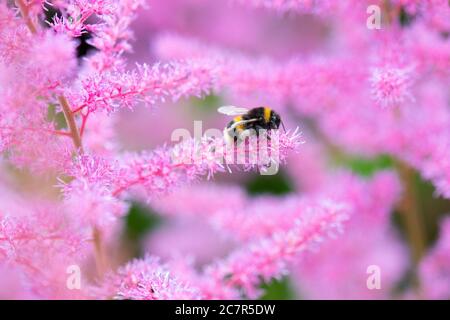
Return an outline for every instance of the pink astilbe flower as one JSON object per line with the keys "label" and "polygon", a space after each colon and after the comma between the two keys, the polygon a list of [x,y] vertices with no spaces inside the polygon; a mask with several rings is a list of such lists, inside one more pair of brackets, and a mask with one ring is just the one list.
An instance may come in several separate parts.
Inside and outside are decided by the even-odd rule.
{"label": "pink astilbe flower", "polygon": [[[346,225],[346,232],[338,239],[327,241],[318,252],[306,253],[292,265],[291,271],[296,281],[296,285],[301,297],[313,299],[372,299],[389,297],[390,292],[401,278],[407,266],[407,251],[390,225],[390,214],[393,207],[398,200],[400,193],[399,181],[394,175],[388,172],[380,172],[369,181],[363,181],[353,176],[342,174],[330,178],[333,182],[333,186],[330,191],[335,191],[335,197],[349,204],[354,212]],[[366,284],[368,266],[377,266],[381,268],[383,283],[381,290],[369,290]]]}
{"label": "pink astilbe flower", "polygon": [[[291,271],[296,283],[296,288],[301,297],[309,299],[385,299],[391,295],[392,291],[400,280],[407,267],[407,251],[400,241],[398,236],[390,230],[384,230],[368,222],[353,223],[350,231],[337,241],[333,241],[324,245],[318,253],[307,253],[297,264],[293,264]],[[382,273],[382,285],[381,290],[369,290],[367,286],[368,272],[370,266],[379,267]]]}
{"label": "pink astilbe flower", "polygon": [[[286,277],[303,298],[379,299],[396,297],[394,290],[401,279],[411,283],[405,271],[418,266],[419,283],[426,298],[447,298],[449,294],[448,218],[443,220],[439,239],[422,261],[409,261],[404,238],[414,253],[429,244],[416,242],[407,226],[415,224],[414,209],[421,210],[431,199],[414,206],[414,179],[400,181],[394,171],[418,173],[433,184],[434,194],[450,199],[450,137],[449,80],[450,60],[448,4],[445,0],[338,1],[288,0],[230,0],[220,4],[209,0],[155,1],[143,19],[134,20],[147,3],[143,0],[15,0],[0,3],[0,297],[34,299],[90,298],[105,299],[233,299],[261,297],[261,284]],[[284,129],[227,143],[222,131],[228,120],[214,111],[226,103],[243,107],[270,106],[282,116]],[[283,196],[249,195],[241,185],[254,178],[248,171],[270,174],[289,161],[289,168],[284,171],[295,190]],[[142,150],[126,143],[116,125],[127,121],[126,129],[136,133],[136,122],[122,115],[141,106],[184,107],[159,114],[157,118],[140,120],[148,127],[142,137],[147,147],[157,140],[161,147]],[[349,160],[387,155],[396,166],[364,178],[333,166]],[[133,234],[133,218],[141,216],[140,203],[147,203],[165,224],[155,224],[147,234]],[[169,131],[199,117],[220,129],[210,129],[205,136],[192,138],[186,129]],[[367,289],[367,269],[378,265],[382,274],[382,290]],[[378,5],[382,12],[381,30],[369,30],[367,6]],[[82,270],[81,290],[69,290],[68,267]],[[291,153],[299,151],[304,140],[297,128],[299,124],[308,132],[306,152],[289,160]],[[392,212],[399,210],[406,223],[399,224],[401,239],[392,224]],[[146,256],[129,261],[145,246]],[[135,32],[140,41],[133,54],[132,42]],[[205,180],[198,186],[191,182]]]}
{"label": "pink astilbe flower", "polygon": [[[210,187],[205,185],[197,185],[178,191],[174,194],[152,200],[151,205],[164,216],[197,219],[208,222],[219,233],[235,240],[243,242],[253,239],[270,235],[278,231],[289,229],[293,221],[312,208],[317,211],[328,209],[333,199],[331,194],[324,194],[320,196],[305,199],[296,195],[288,196],[284,198],[265,196],[250,198],[243,193],[241,189],[235,187],[225,186]],[[227,198],[223,199],[220,194],[227,194]]]}
{"label": "pink astilbe flower", "polygon": [[[222,232],[242,241],[246,241],[257,238],[271,235],[282,230],[286,230],[290,228],[292,223],[298,217],[300,212],[304,213],[311,211],[319,212],[329,210],[333,204],[333,200],[324,196],[317,199],[303,199],[297,196],[292,196],[284,199],[280,199],[269,197],[262,197],[254,199],[244,206],[237,212],[219,210],[219,212],[213,215],[211,219],[214,226]],[[339,203],[344,207],[349,205],[344,202]]]}
{"label": "pink astilbe flower", "polygon": [[131,108],[140,102],[151,105],[161,102],[170,97],[175,101],[184,96],[201,96],[211,91],[214,85],[214,75],[209,68],[206,68],[199,63],[187,61],[176,62],[160,64],[158,63],[151,66],[145,65],[138,65],[135,70],[128,72],[99,73],[82,79],[80,84],[71,92],[68,95],[74,105],[73,110],[75,112],[82,110],[86,110],[90,112],[98,110],[114,111],[119,107],[126,107]]}
{"label": "pink astilbe flower", "polygon": [[[46,32],[40,42],[36,42],[30,50],[29,57],[30,64],[34,64],[31,67],[35,69],[34,77],[41,77],[48,78],[48,81],[52,82],[61,81],[74,74],[77,63],[75,51],[76,47],[76,42],[64,35],[59,35],[52,32]],[[37,60],[39,64],[35,65]]]}
{"label": "pink astilbe flower", "polygon": [[[287,264],[292,261],[303,251],[314,248],[328,237],[333,237],[341,231],[342,223],[348,219],[349,211],[339,203],[329,203],[328,207],[316,208],[312,207],[309,211],[299,213],[299,218],[294,221],[294,225],[289,229],[277,232],[270,236],[254,241],[232,253],[229,257],[210,266],[205,269],[206,287],[202,288],[204,295],[208,298],[239,298],[239,293],[250,298],[255,298],[261,293],[258,287],[261,281],[269,281],[274,278],[279,278],[287,272]],[[237,290],[234,297],[222,297],[217,295],[216,288],[222,286]]]}
{"label": "pink astilbe flower", "polygon": [[105,298],[143,300],[173,300],[200,299],[201,297],[199,290],[189,284],[179,280],[171,274],[167,266],[160,263],[158,258],[147,255],[144,259],[131,261],[123,267],[119,268],[117,272],[106,276],[103,288],[92,290],[97,297],[100,293]]}
{"label": "pink astilbe flower", "polygon": [[[313,142],[312,138],[305,137],[306,143],[302,148],[302,152],[297,154],[292,155],[291,160],[288,164],[288,170],[297,189],[303,192],[312,192],[320,190],[326,182],[328,177],[326,158],[325,147]],[[297,164],[301,162],[301,166]]]}
{"label": "pink astilbe flower", "polygon": [[[341,173],[328,177],[330,185],[326,181],[315,191],[320,197],[309,195],[303,199],[296,196],[290,196],[283,199],[260,197],[248,200],[238,188],[222,187],[208,188],[204,186],[190,188],[151,202],[156,210],[164,215],[195,218],[208,221],[219,233],[243,242],[252,241],[262,237],[269,237],[274,233],[289,230],[295,217],[301,217],[304,212],[326,210],[331,202],[323,199],[331,198],[346,206],[349,211],[353,212],[347,223],[350,229],[337,239],[326,241],[317,252],[305,253],[298,258],[290,269],[298,281],[301,293],[310,298],[379,298],[386,297],[404,272],[407,262],[407,254],[394,231],[389,227],[390,213],[400,194],[399,182],[396,176],[389,172],[381,172],[367,182],[353,175]],[[383,271],[383,290],[371,291],[366,288],[367,267],[374,264],[379,265]],[[215,297],[234,297],[232,288],[222,291],[222,287]],[[222,200],[220,194],[228,194],[227,201]]]}
{"label": "pink astilbe flower", "polygon": [[[367,220],[385,225],[389,220],[389,211],[398,199],[400,192],[399,182],[396,176],[389,172],[380,172],[368,183],[349,173],[341,172],[326,177],[327,181],[333,181],[333,185],[340,185],[339,190],[327,187],[326,182],[305,197],[291,195],[283,197],[260,196],[253,198],[248,198],[238,187],[197,185],[179,190],[176,193],[150,200],[151,205],[161,214],[168,217],[195,218],[209,222],[219,232],[240,241],[245,241],[259,237],[267,236],[277,231],[289,228],[291,223],[301,213],[307,211],[311,208],[327,210],[329,201],[336,201],[356,211],[362,211],[362,214],[367,215]],[[227,198],[223,199],[220,194],[227,194]]]}
{"label": "pink astilbe flower", "polygon": [[9,62],[13,60],[25,50],[30,43],[30,38],[29,31],[26,27],[13,11],[9,9],[5,2],[0,3],[0,58],[2,62]]}
{"label": "pink astilbe flower", "polygon": [[35,108],[48,108],[47,104],[29,95],[29,91],[22,85],[8,87],[3,85],[2,79],[0,81],[0,91],[4,99],[3,103],[0,107],[0,126],[1,150],[9,152],[9,160],[16,166],[20,168],[28,168],[32,170],[36,173],[42,173],[55,171],[58,172],[70,163],[72,146],[70,140],[57,134],[54,123],[48,121],[44,114],[37,114]]}
{"label": "pink astilbe flower", "polygon": [[[196,184],[196,185],[178,189],[176,194],[172,193],[151,200],[151,204],[157,211],[165,216],[172,217],[180,216],[192,218],[196,217],[203,219],[218,211],[237,211],[243,209],[248,202],[248,197],[242,189],[237,187],[203,184]],[[227,197],[221,197],[218,195],[226,193]]]}
{"label": "pink astilbe flower", "polygon": [[116,128],[118,118],[116,114],[98,113],[89,114],[89,126],[85,127],[83,131],[83,140],[85,147],[94,154],[106,157],[114,155],[119,149],[120,145],[117,140],[118,136]]}
{"label": "pink astilbe flower", "polygon": [[94,37],[89,43],[100,51],[88,59],[88,62],[91,67],[100,72],[121,68],[126,64],[122,56],[124,53],[132,51],[132,47],[130,42],[134,37],[130,27],[135,17],[136,12],[138,9],[146,6],[146,1],[142,0],[127,0],[123,1],[115,1],[113,13],[105,16],[103,23],[98,25],[93,29]]}
{"label": "pink astilbe flower", "polygon": [[83,228],[88,228],[89,232],[94,228],[99,228],[103,230],[109,230],[111,226],[121,217],[126,214],[127,206],[125,203],[112,195],[114,188],[114,180],[117,170],[103,158],[93,156],[83,155],[76,159],[72,167],[66,173],[75,179],[68,183],[61,183],[65,197],[64,202],[67,207],[73,210],[72,214],[77,217],[77,223]]}
{"label": "pink astilbe flower", "polygon": [[411,91],[412,82],[411,75],[411,70],[407,69],[383,67],[385,68],[375,68],[370,79],[372,87],[372,95],[374,100],[383,107],[391,107],[400,105],[405,102],[414,101]]}
{"label": "pink astilbe flower", "polygon": [[85,294],[85,290],[69,290],[66,285],[66,269],[72,265],[81,266],[85,258],[89,254],[90,238],[80,234],[76,226],[72,223],[59,204],[37,200],[27,202],[22,198],[6,190],[2,185],[1,195],[2,207],[0,211],[0,264],[12,272],[17,272],[21,276],[16,278],[17,282],[13,284],[25,295],[29,298],[48,299],[65,298],[82,298]]}
{"label": "pink astilbe flower", "polygon": [[316,249],[326,238],[335,236],[341,232],[343,222],[348,219],[350,212],[343,204],[331,201],[323,201],[322,204],[312,204],[308,207],[297,207],[296,216],[294,224],[286,225],[274,232],[269,232],[246,243],[242,247],[238,248],[224,259],[216,261],[206,266],[202,272],[195,271],[190,264],[180,268],[179,264],[173,261],[169,265],[175,264],[175,276],[185,282],[194,283],[202,299],[234,299],[243,297],[256,298],[262,292],[258,289],[261,281],[269,281],[274,278],[278,278],[286,274],[288,263],[296,260],[303,251]]}
{"label": "pink astilbe flower", "polygon": [[[198,217],[181,217],[181,213],[176,218],[165,221],[164,225],[151,233],[145,242],[145,252],[158,256],[172,264],[172,259],[177,258],[191,258],[192,262],[197,266],[202,266],[224,256],[234,248],[236,244],[230,237],[224,234],[227,230],[217,230],[205,221]],[[169,269],[173,270],[172,265]],[[178,276],[178,272],[174,273]]]}
{"label": "pink astilbe flower", "polygon": [[450,29],[450,13],[448,9],[448,2],[444,0],[432,0],[426,2],[420,3],[421,5],[420,9],[419,14],[423,16],[424,21],[432,28],[436,29],[437,31],[444,32],[448,32]]}
{"label": "pink astilbe flower", "polygon": [[123,53],[132,51],[130,42],[133,38],[133,33],[130,29],[130,24],[134,20],[136,11],[146,3],[142,0],[131,0],[119,1],[103,0],[99,1],[81,0],[74,0],[67,2],[57,3],[56,6],[62,10],[64,14],[60,17],[54,17],[51,25],[53,29],[60,33],[64,33],[72,37],[79,37],[88,32],[93,33],[93,38],[88,41],[99,51],[86,59],[90,68],[99,72],[103,72],[112,70],[123,69],[125,65],[125,61],[121,57]]}
{"label": "pink astilbe flower", "polygon": [[309,0],[247,0],[228,0],[232,3],[238,3],[243,5],[252,6],[258,8],[263,8],[268,9],[275,10],[282,13],[291,11],[301,13],[322,13],[332,9],[338,7],[333,1],[325,0],[321,1]]}
{"label": "pink astilbe flower", "polygon": [[[119,198],[126,192],[142,194],[146,197],[153,197],[158,194],[165,193],[175,188],[196,180],[202,176],[212,177],[217,172],[226,170],[224,165],[241,167],[247,170],[254,168],[263,167],[272,161],[286,161],[287,156],[290,151],[297,151],[302,141],[298,131],[291,133],[284,133],[279,136],[279,149],[276,154],[271,154],[269,149],[264,152],[257,162],[250,162],[250,158],[244,158],[243,162],[236,164],[227,162],[226,150],[227,146],[222,137],[217,139],[207,138],[201,141],[189,140],[176,145],[172,148],[162,148],[151,153],[131,154],[126,154],[116,163],[110,163],[107,159],[86,155],[82,155],[75,160],[74,165],[66,170],[67,174],[75,179],[67,183],[62,182],[66,205],[70,208],[75,208],[82,226],[87,227],[103,227],[112,223],[119,217],[125,213],[126,206]],[[250,151],[238,148],[237,155],[245,155]],[[257,146],[253,146],[256,153],[260,152]]]}
{"label": "pink astilbe flower", "polygon": [[57,16],[54,17],[51,26],[58,32],[65,33],[73,37],[78,37],[90,30],[95,30],[96,25],[87,23],[88,19],[94,15],[102,17],[102,15],[110,16],[116,7],[115,1],[107,0],[94,1],[88,0],[72,0],[65,2],[57,2],[53,5],[64,11],[65,15],[61,17]]}
{"label": "pink astilbe flower", "polygon": [[[116,180],[116,189],[112,194],[117,195],[126,190],[135,187],[143,191],[149,196],[163,192],[195,180],[202,176],[211,177],[216,173],[224,171],[233,167],[249,170],[257,168],[262,170],[274,163],[284,163],[287,159],[289,152],[298,151],[300,146],[303,142],[301,135],[296,128],[293,132],[279,133],[272,141],[273,145],[259,146],[256,137],[251,137],[248,144],[236,148],[227,144],[222,137],[217,138],[205,137],[200,140],[190,139],[180,143],[171,148],[162,148],[151,153],[129,154],[123,156],[120,165],[120,174]],[[258,155],[258,157],[252,157],[248,155]]]}
{"label": "pink astilbe flower", "polygon": [[[266,56],[256,57],[245,55],[238,52],[204,44],[195,39],[169,34],[163,34],[158,37],[153,45],[153,49],[157,55],[163,59],[197,59],[206,65],[211,65],[215,67],[217,88],[233,96],[251,98],[251,101],[273,101],[273,103],[281,106],[292,101],[298,101],[301,97],[303,112],[320,111],[317,106],[308,108],[309,104],[325,104],[332,103],[338,93],[342,90],[346,91],[354,83],[358,81],[355,75],[362,74],[359,68],[354,68],[351,74],[345,66],[352,61],[345,58],[331,59],[323,57],[294,57],[282,62]],[[305,98],[308,103],[304,103]]]}
{"label": "pink astilbe flower", "polygon": [[[366,43],[361,48],[366,53],[355,56],[351,50],[347,55],[340,53],[335,57],[328,57],[322,61],[307,59],[295,59],[281,63],[262,58],[249,58],[239,54],[209,46],[188,39],[167,35],[158,38],[154,46],[158,55],[164,58],[184,58],[191,57],[196,59],[215,58],[219,69],[217,76],[218,86],[228,92],[249,97],[256,101],[267,94],[276,100],[281,96],[284,103],[293,103],[301,115],[313,116],[319,128],[330,141],[351,152],[361,153],[370,156],[380,153],[394,154],[419,170],[437,186],[440,194],[448,194],[447,179],[438,178],[433,172],[447,172],[445,161],[434,157],[445,149],[448,125],[443,125],[438,131],[436,123],[443,124],[448,118],[448,102],[428,96],[419,98],[417,92],[423,90],[418,85],[425,87],[431,79],[447,79],[450,48],[443,38],[430,33],[418,23],[414,28],[407,29],[396,38],[393,34],[384,38],[381,45],[375,41]],[[371,92],[377,104],[382,106],[403,105],[402,113],[388,112],[374,114],[371,99],[367,98]],[[393,39],[398,39],[407,50],[397,51],[392,44]],[[417,145],[417,132],[430,143]],[[440,97],[447,94],[436,84],[433,88]],[[444,108],[440,111],[426,112],[431,100],[436,109]],[[440,135],[439,144],[434,142],[436,135]],[[431,170],[431,163],[437,163],[435,167]],[[397,67],[389,67],[393,62]],[[353,68],[346,68],[350,63]],[[429,168],[425,169],[424,161]]]}
{"label": "pink astilbe flower", "polygon": [[450,200],[450,160],[448,155],[450,148],[450,142],[446,140],[442,141],[438,140],[434,147],[430,156],[423,161],[420,166],[423,176],[427,179],[431,180],[436,187],[436,194],[441,195],[446,198]]}
{"label": "pink astilbe flower", "polygon": [[440,230],[440,235],[438,241],[422,261],[419,268],[419,272],[422,289],[423,290],[424,298],[431,299],[450,299],[450,220],[447,216],[442,222]]}
{"label": "pink astilbe flower", "polygon": [[0,262],[0,298],[6,300],[17,300],[32,299],[36,297],[31,292],[24,290],[22,285],[23,281],[23,274],[18,270],[2,264]]}

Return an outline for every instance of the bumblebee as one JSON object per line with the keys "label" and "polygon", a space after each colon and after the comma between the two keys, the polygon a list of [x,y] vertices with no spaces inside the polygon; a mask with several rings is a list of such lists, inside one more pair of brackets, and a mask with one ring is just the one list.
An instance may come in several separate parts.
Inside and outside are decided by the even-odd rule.
{"label": "bumblebee", "polygon": [[229,122],[229,123],[224,130],[224,136],[226,141],[229,142],[233,141],[236,142],[246,133],[253,129],[257,136],[259,135],[259,130],[265,130],[268,132],[271,130],[278,129],[281,123],[284,130],[284,125],[279,115],[275,111],[268,107],[258,107],[251,109],[233,106],[223,106],[218,109],[218,113],[234,116],[233,120]]}

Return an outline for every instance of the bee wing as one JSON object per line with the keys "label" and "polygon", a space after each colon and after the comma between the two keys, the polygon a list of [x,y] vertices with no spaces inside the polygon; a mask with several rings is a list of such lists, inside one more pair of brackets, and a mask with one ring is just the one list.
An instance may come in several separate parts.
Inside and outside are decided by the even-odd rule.
{"label": "bee wing", "polygon": [[233,106],[229,105],[230,106],[223,106],[218,108],[218,112],[223,114],[231,116],[235,116],[245,114],[250,110],[246,108]]}

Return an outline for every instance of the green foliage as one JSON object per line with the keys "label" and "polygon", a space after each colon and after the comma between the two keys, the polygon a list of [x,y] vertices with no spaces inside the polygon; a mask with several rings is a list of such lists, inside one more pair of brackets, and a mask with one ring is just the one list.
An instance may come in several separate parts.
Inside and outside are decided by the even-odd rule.
{"label": "green foliage", "polygon": [[270,194],[281,195],[289,193],[294,191],[293,185],[288,175],[284,171],[280,169],[278,173],[274,175],[265,175],[255,174],[246,184],[246,189],[248,193],[253,195],[266,193]]}
{"label": "green foliage", "polygon": [[419,211],[425,232],[428,247],[433,245],[438,236],[439,222],[446,213],[447,215],[450,211],[450,200],[436,196],[436,189],[430,182],[423,179],[418,172],[415,172],[414,180],[415,186],[414,186],[416,197],[416,202],[419,208]]}
{"label": "green foliage", "polygon": [[161,222],[161,218],[157,215],[149,208],[137,202],[133,202],[125,218],[125,228],[123,236],[125,241],[128,245],[127,249],[131,253],[133,257],[141,257],[143,252],[143,241],[146,236],[159,226]]}
{"label": "green foliage", "polygon": [[393,168],[394,162],[392,158],[388,155],[381,155],[374,158],[367,158],[358,156],[344,155],[340,154],[335,157],[335,162],[338,166],[342,166],[347,168],[359,175],[365,177],[369,177],[378,171],[381,170]]}
{"label": "green foliage", "polygon": [[405,7],[401,7],[399,14],[399,17],[398,17],[400,25],[403,27],[407,27],[407,26],[411,25],[411,24],[415,18],[415,17],[407,13],[407,11],[403,8]]}
{"label": "green foliage", "polygon": [[47,121],[51,122],[54,121],[56,113],[56,104],[49,103],[48,105],[47,114],[47,118],[46,116]]}
{"label": "green foliage", "polygon": [[68,128],[66,120],[63,112],[56,112],[56,104],[51,104],[51,102],[48,106],[47,113],[47,121],[55,123],[55,127],[57,130],[66,129]]}
{"label": "green foliage", "polygon": [[201,99],[195,97],[190,99],[191,104],[195,107],[193,111],[197,111],[199,110],[203,113],[211,113],[216,112],[218,107],[223,104],[222,102],[222,98],[218,95],[213,94],[209,94]]}
{"label": "green foliage", "polygon": [[139,240],[152,230],[156,228],[160,224],[161,220],[151,209],[137,202],[133,202],[127,214],[125,219],[126,231],[127,236],[132,240]]}
{"label": "green foliage", "polygon": [[284,277],[279,280],[273,280],[268,283],[264,283],[261,287],[265,292],[263,296],[259,299],[264,300],[292,300],[297,298],[294,291],[290,284],[290,280],[288,277]]}

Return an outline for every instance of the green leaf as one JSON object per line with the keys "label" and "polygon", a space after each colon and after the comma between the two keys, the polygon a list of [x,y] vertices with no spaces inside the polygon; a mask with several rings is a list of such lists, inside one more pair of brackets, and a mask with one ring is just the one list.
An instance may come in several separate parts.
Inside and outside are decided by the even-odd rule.
{"label": "green leaf", "polygon": [[289,193],[294,191],[293,185],[290,179],[287,174],[286,175],[282,169],[277,174],[273,175],[262,175],[256,174],[247,182],[246,187],[247,192],[252,195],[268,193],[270,194],[281,195]]}
{"label": "green leaf", "polygon": [[406,11],[404,7],[401,7],[398,18],[401,26],[404,27],[410,26],[413,21],[414,21],[415,17],[411,15]]}
{"label": "green leaf", "polygon": [[57,130],[66,129],[68,128],[66,120],[63,112],[62,111],[58,112],[56,112],[57,108],[57,104],[49,103],[48,106],[46,120],[50,122],[54,122],[55,123],[55,127]]}
{"label": "green leaf", "polygon": [[47,112],[47,116],[46,118],[48,122],[53,122],[55,120],[56,112],[56,104],[49,103],[48,106]]}
{"label": "green leaf", "polygon": [[151,209],[137,202],[133,202],[130,208],[126,217],[126,233],[129,239],[137,241],[146,235],[160,224],[160,217],[154,213]]}
{"label": "green leaf", "polygon": [[125,226],[123,236],[123,244],[126,245],[126,251],[130,253],[131,256],[137,258],[142,257],[144,251],[144,239],[156,228],[160,225],[161,221],[160,217],[148,207],[138,202],[133,202],[125,218]]}
{"label": "green leaf", "polygon": [[200,111],[209,113],[216,112],[218,107],[222,104],[222,98],[219,96],[214,94],[210,94],[202,98],[192,97],[190,101],[193,106],[194,106],[194,110],[196,110],[200,109]]}
{"label": "green leaf", "polygon": [[290,279],[288,277],[284,277],[279,280],[273,280],[268,283],[264,283],[261,287],[265,292],[263,296],[259,299],[264,300],[291,300],[296,299],[295,293],[290,283]]}
{"label": "green leaf", "polygon": [[63,111],[56,113],[54,118],[55,124],[55,126],[57,130],[65,129],[69,128],[68,127]]}
{"label": "green leaf", "polygon": [[342,154],[335,157],[335,163],[339,166],[343,166],[348,168],[360,176],[369,177],[378,171],[386,169],[393,168],[394,164],[393,160],[390,156],[386,155],[381,155],[374,158],[367,158],[356,156],[346,155],[342,155]]}

